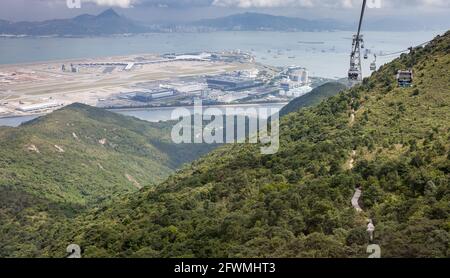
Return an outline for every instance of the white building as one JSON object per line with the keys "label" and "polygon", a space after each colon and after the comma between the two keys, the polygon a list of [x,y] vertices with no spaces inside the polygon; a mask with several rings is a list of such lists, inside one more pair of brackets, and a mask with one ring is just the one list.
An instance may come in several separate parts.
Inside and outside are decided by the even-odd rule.
{"label": "white building", "polygon": [[131,62],[129,63],[128,63],[124,69],[124,71],[128,71],[132,70],[135,65],[135,63]]}
{"label": "white building", "polygon": [[35,112],[48,109],[55,108],[62,106],[62,104],[53,101],[51,102],[47,102],[34,104],[28,105],[23,105],[18,107],[17,110],[23,112]]}
{"label": "white building", "polygon": [[8,112],[8,110],[6,108],[0,107],[0,115],[5,114],[9,113]]}
{"label": "white building", "polygon": [[190,82],[188,83],[174,83],[165,85],[161,84],[160,87],[166,89],[171,89],[176,91],[182,94],[189,95],[196,95],[201,94],[206,88],[207,90],[207,84],[205,83]]}
{"label": "white building", "polygon": [[195,61],[206,61],[210,60],[211,56],[213,56],[209,53],[203,52],[199,54],[189,54],[177,55],[175,58],[175,60]]}
{"label": "white building", "polygon": [[248,78],[257,78],[259,73],[259,70],[255,68],[254,69],[242,70],[238,72],[239,76],[245,77]]}
{"label": "white building", "polygon": [[296,67],[291,67],[290,69],[289,67],[287,74],[290,80],[294,82],[300,82],[304,85],[310,84],[309,83],[309,74],[306,68]]}

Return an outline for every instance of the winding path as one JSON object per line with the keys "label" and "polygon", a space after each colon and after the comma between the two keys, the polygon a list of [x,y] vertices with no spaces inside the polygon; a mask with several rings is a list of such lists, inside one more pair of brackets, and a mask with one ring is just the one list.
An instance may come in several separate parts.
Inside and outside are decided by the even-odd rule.
{"label": "winding path", "polygon": [[362,193],[362,191],[358,188],[357,188],[351,200],[352,207],[353,206],[356,210],[357,212],[361,212],[363,211],[359,205],[359,198],[361,197]]}
{"label": "winding path", "polygon": [[350,123],[349,123],[351,127],[354,123],[355,121],[355,113],[356,113],[354,109],[353,108],[350,116]]}
{"label": "winding path", "polygon": [[351,156],[348,163],[348,166],[350,170],[354,168],[355,157],[356,155],[356,150],[353,150],[351,154]]}
{"label": "winding path", "polygon": [[[359,188],[356,188],[353,196],[351,200],[352,207],[359,213],[362,213],[363,211],[359,204],[359,200],[362,194],[362,190],[358,187]],[[373,219],[367,219],[368,224],[367,225],[367,231],[369,235],[369,241],[372,242],[373,240],[373,234],[375,230],[375,227],[372,220]],[[351,171],[354,167],[355,159],[357,154],[356,150],[352,150],[349,160],[348,165],[348,167]],[[349,125],[352,127],[355,121],[355,114],[356,112],[353,108],[351,111]],[[351,103],[353,104],[354,100],[352,99]]]}

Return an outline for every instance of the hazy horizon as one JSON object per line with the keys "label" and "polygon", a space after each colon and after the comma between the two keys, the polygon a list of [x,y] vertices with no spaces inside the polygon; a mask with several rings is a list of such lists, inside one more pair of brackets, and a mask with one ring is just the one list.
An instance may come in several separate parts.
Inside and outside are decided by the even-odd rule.
{"label": "hazy horizon", "polygon": [[[175,0],[81,0],[81,8],[69,9],[65,0],[3,0],[0,4],[0,19],[12,21],[39,21],[53,19],[61,19],[74,17],[83,14],[97,14],[109,8],[113,8],[119,14],[145,23],[179,23],[204,19],[221,17],[239,13],[252,12],[309,19],[333,19],[345,22],[352,22],[356,20],[360,11],[361,0],[341,0],[337,1],[325,0]],[[367,22],[375,22],[387,19],[412,23],[425,29],[450,28],[448,17],[450,10],[450,1],[440,0],[416,0],[412,1],[386,0],[379,0],[381,7],[369,9],[366,14]]]}

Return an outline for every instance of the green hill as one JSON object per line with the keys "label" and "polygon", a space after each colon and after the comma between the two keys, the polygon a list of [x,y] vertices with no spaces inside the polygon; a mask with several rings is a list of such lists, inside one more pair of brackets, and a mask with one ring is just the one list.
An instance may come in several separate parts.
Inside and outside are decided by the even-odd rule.
{"label": "green hill", "polygon": [[347,87],[341,83],[335,82],[328,82],[314,89],[309,93],[300,97],[296,98],[287,104],[280,112],[280,116],[284,116],[288,114],[293,112],[297,112],[299,109],[319,104],[323,99],[336,95],[340,92],[346,89]]}
{"label": "green hill", "polygon": [[[312,108],[303,109],[282,118],[280,130],[280,151],[273,155],[261,155],[258,145],[230,145],[221,147],[184,168],[161,184],[118,199],[113,204],[100,208],[95,208],[71,221],[54,221],[53,225],[39,227],[40,236],[31,239],[18,236],[13,239],[20,250],[8,253],[3,250],[2,256],[63,256],[68,243],[78,243],[87,257],[367,257],[366,248],[369,242],[366,230],[367,218],[372,219],[376,227],[374,242],[380,246],[383,257],[449,257],[450,227],[450,179],[449,174],[450,120],[450,31],[427,45],[397,59],[381,68],[360,85],[329,98]],[[397,70],[412,67],[415,72],[414,87],[401,89],[396,86],[395,74]],[[356,186],[362,187],[361,213],[355,211],[350,202]]]}
{"label": "green hill", "polygon": [[172,123],[151,123],[80,104],[74,104],[43,117],[36,119],[17,128],[0,128],[0,232],[2,239],[0,246],[0,257],[9,253],[4,249],[9,236],[15,237],[30,232],[23,228],[37,228],[39,224],[47,225],[49,221],[72,216],[89,207],[98,206],[120,195],[135,192],[144,187],[152,187],[165,179],[184,163],[194,160],[214,147],[209,145],[176,145],[171,142],[170,135]]}
{"label": "green hill", "polygon": [[[281,126],[281,149],[276,155],[262,156],[257,145],[237,145],[221,147],[170,178],[155,189],[145,190],[104,209],[96,210],[78,219],[77,229],[65,234],[58,243],[46,249],[46,254],[62,254],[65,243],[76,242],[82,246],[85,256],[152,257],[367,257],[368,237],[366,231],[367,218],[371,218],[376,226],[375,243],[380,245],[383,257],[448,257],[450,197],[449,179],[450,97],[448,89],[450,85],[450,32],[429,44],[384,66],[361,85],[330,98],[315,107],[290,114],[283,118]],[[405,89],[396,88],[395,71],[412,66],[416,75],[414,87]],[[362,186],[362,213],[357,213],[349,202],[356,186]]]}
{"label": "green hill", "polygon": [[210,149],[191,145],[176,145],[171,143],[170,132],[172,127],[171,123],[151,123],[80,104],[75,104],[27,123],[16,129],[5,129],[0,134],[2,172],[0,177],[3,185],[8,186],[17,186],[53,201],[83,205],[90,203],[98,203],[99,199],[109,198],[111,194],[136,191],[141,187],[159,183],[182,164],[193,160]]}

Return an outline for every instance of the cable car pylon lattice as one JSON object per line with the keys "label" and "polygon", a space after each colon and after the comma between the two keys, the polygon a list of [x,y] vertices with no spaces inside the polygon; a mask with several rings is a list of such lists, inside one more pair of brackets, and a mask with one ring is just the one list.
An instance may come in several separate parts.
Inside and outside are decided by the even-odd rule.
{"label": "cable car pylon lattice", "polygon": [[361,34],[361,29],[364,16],[365,9],[367,0],[363,0],[363,1],[358,28],[357,34],[353,36],[352,51],[350,57],[350,68],[348,72],[348,78],[350,85],[353,85],[361,82],[362,80],[361,52],[361,50],[364,46],[364,42],[363,37]]}

